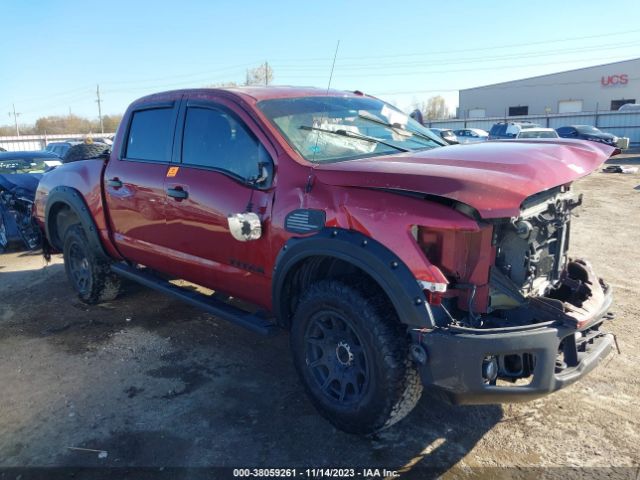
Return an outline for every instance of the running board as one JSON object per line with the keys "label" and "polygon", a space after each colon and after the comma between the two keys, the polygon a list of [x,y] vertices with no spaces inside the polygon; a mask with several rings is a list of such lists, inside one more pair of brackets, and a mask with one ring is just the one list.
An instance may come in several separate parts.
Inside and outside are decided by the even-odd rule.
{"label": "running board", "polygon": [[118,263],[111,266],[111,270],[116,274],[160,292],[171,295],[187,303],[225,320],[263,335],[270,335],[275,333],[277,328],[275,324],[259,312],[252,314],[213,297],[191,290],[184,289],[158,277],[143,269],[135,268],[123,263]]}

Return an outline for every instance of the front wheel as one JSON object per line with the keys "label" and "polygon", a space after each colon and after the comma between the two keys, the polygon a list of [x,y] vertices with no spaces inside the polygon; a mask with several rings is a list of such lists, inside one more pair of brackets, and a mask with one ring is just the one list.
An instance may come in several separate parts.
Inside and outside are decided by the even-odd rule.
{"label": "front wheel", "polygon": [[295,366],[313,403],[320,413],[339,429],[352,433],[367,434],[387,428],[401,419],[411,411],[421,396],[422,386],[417,371],[408,358],[408,339],[392,308],[379,297],[369,297],[358,288],[338,281],[328,280],[313,285],[302,297],[294,315],[290,340]]}
{"label": "front wheel", "polygon": [[77,224],[69,227],[65,233],[63,251],[65,270],[68,278],[81,301],[88,304],[95,304],[115,299],[119,291],[120,281],[118,277],[111,272],[109,263],[99,258],[89,245],[81,225]]}

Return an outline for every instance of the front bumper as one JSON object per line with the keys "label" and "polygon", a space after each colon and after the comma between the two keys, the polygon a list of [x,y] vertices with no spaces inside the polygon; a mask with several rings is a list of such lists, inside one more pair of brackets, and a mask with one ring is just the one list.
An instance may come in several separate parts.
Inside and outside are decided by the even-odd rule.
{"label": "front bumper", "polygon": [[[614,348],[615,340],[613,335],[601,331],[600,327],[609,318],[606,314],[612,302],[611,290],[609,288],[600,307],[593,314],[591,320],[580,330],[563,324],[550,322],[544,326],[531,325],[523,328],[491,330],[473,329],[437,329],[428,333],[418,332],[414,340],[426,350],[426,360],[420,367],[420,374],[424,385],[440,391],[454,404],[486,404],[525,401],[540,397],[574,383],[595,368]],[[504,359],[531,358],[527,385],[505,382],[491,382],[483,377],[483,361],[493,357],[503,360],[498,364],[505,365]],[[502,365],[498,379],[505,377]]]}

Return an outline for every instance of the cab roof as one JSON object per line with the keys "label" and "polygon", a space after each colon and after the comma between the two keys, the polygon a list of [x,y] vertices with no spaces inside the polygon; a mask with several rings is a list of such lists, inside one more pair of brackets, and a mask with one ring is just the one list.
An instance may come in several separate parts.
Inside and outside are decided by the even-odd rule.
{"label": "cab roof", "polygon": [[199,94],[216,93],[229,94],[237,96],[253,102],[271,99],[319,96],[345,96],[350,97],[363,96],[364,94],[358,91],[354,92],[322,88],[310,87],[282,86],[240,86],[238,87],[212,88],[184,89],[161,92],[149,95],[137,100],[133,103],[144,102],[164,97],[174,97],[184,94]]}

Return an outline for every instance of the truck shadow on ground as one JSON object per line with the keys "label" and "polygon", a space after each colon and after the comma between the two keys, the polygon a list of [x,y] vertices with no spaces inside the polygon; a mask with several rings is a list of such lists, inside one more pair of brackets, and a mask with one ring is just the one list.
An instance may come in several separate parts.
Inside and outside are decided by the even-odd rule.
{"label": "truck shadow on ground", "polygon": [[[47,425],[31,425],[39,434],[27,439],[23,429],[3,431],[4,448],[0,448],[1,465],[40,464],[75,467],[192,467],[230,466],[241,467],[355,467],[405,469],[411,478],[428,468],[430,477],[445,472],[462,459],[487,432],[503,418],[501,406],[454,407],[426,392],[415,410],[401,422],[375,436],[359,437],[340,432],[319,416],[305,396],[289,358],[287,334],[283,333],[273,338],[260,337],[142,287],[126,283],[121,299],[109,304],[89,307],[78,302],[66,281],[62,265],[52,265],[45,280],[33,286],[21,283],[33,277],[33,271],[2,273],[8,282],[0,285],[0,304],[5,303],[14,314],[1,317],[0,349],[3,341],[45,342],[67,365],[50,366],[58,376],[72,376],[88,362],[104,375],[83,377],[82,394],[75,393],[76,408],[102,412],[81,425],[71,424],[55,411],[45,417]],[[95,453],[67,450],[60,439],[77,447],[109,452],[107,458],[99,458]],[[42,385],[27,385],[45,405],[49,393]],[[126,362],[126,373],[110,376],[106,374],[117,362]],[[124,348],[113,344],[126,338],[127,358],[117,357]],[[163,350],[157,354],[149,344],[163,342]],[[39,368],[37,363],[23,368]],[[16,450],[15,445],[28,445]]]}

